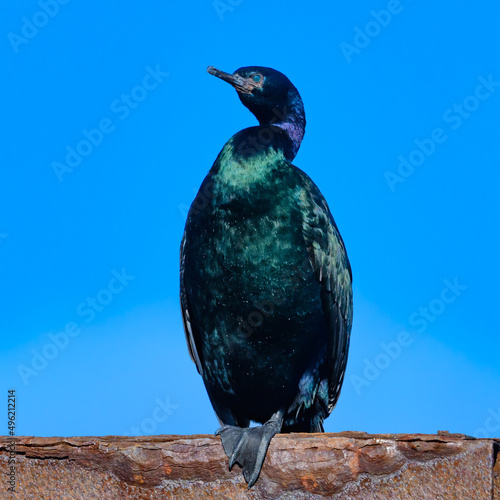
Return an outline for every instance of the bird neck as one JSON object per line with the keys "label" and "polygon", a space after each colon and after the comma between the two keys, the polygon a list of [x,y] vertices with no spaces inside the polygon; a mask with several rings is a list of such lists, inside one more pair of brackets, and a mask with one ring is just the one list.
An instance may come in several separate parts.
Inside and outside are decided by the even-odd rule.
{"label": "bird neck", "polygon": [[283,130],[286,134],[290,140],[291,144],[284,152],[286,157],[289,161],[293,161],[299,149],[303,139],[305,131],[305,127],[301,124],[287,121],[289,122],[276,123],[272,125],[279,128]]}
{"label": "bird neck", "polygon": [[[272,109],[271,116],[267,115],[265,119],[259,120],[261,128],[267,127],[272,130],[276,127],[283,131],[288,138],[290,143],[285,146],[284,154],[289,161],[293,161],[301,145],[305,132],[306,121],[304,108],[300,96],[296,96],[289,101],[285,106],[276,106]],[[276,146],[283,147],[283,142],[281,138],[277,138]]]}

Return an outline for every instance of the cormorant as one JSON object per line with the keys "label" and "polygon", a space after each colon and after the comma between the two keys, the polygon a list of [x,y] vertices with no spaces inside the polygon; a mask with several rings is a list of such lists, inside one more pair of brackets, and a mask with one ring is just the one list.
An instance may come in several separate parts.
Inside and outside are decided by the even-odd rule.
{"label": "cormorant", "polygon": [[[311,179],[292,163],[304,135],[306,121],[302,100],[296,88],[285,75],[273,69],[255,66],[240,68],[231,75],[208,66],[208,72],[232,85],[244,105],[255,115],[260,125],[237,132],[224,146],[202,184],[189,212],[181,245],[180,291],[183,320],[190,355],[202,377],[212,405],[222,426],[218,431],[231,468],[238,463],[250,488],[257,480],[271,439],[278,432],[323,432],[323,420],[330,414],[338,399],[346,367],[352,319],[352,274],[344,243],[324,197]],[[251,421],[264,425],[249,428]]]}

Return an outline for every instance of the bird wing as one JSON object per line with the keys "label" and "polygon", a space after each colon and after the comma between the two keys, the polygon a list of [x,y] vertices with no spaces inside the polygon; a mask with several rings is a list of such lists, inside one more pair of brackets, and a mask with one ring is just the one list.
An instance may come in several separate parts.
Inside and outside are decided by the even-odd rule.
{"label": "bird wing", "polygon": [[328,414],[332,411],[339,396],[346,368],[353,312],[352,295],[352,273],[344,243],[325,199],[315,184],[307,175],[302,172],[305,178],[305,189],[301,195],[303,207],[303,233],[312,267],[321,287],[321,297],[323,309],[328,325],[328,363],[329,367],[328,394]]}
{"label": "bird wing", "polygon": [[189,352],[191,359],[196,365],[199,374],[203,375],[203,370],[201,361],[196,348],[193,333],[193,327],[190,318],[188,307],[188,302],[184,280],[185,266],[185,254],[186,234],[184,233],[181,244],[180,253],[180,293],[181,307],[184,329]]}

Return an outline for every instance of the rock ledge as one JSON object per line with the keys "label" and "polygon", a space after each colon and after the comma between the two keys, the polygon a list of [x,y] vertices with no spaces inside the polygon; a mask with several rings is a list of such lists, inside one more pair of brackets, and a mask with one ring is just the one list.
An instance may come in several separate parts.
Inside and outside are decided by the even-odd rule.
{"label": "rock ledge", "polygon": [[353,499],[500,499],[500,456],[497,460],[500,439],[475,439],[464,435],[441,432],[436,435],[408,434],[391,435],[385,434],[372,435],[358,432],[345,432],[333,434],[297,434],[277,435],[272,442],[259,480],[251,490],[247,490],[238,465],[230,472],[219,438],[208,435],[181,436],[167,435],[140,437],[14,437],[15,451],[16,493],[7,492],[9,467],[8,461],[10,438],[0,436],[0,498],[33,499],[131,499],[273,499],[313,499],[330,498],[346,500]]}

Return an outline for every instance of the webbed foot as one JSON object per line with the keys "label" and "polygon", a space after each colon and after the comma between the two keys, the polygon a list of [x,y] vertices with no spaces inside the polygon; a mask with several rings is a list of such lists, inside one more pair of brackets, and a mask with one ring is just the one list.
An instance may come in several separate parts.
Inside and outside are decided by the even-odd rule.
{"label": "webbed foot", "polygon": [[249,428],[242,428],[234,426],[225,425],[216,431],[216,435],[221,435],[222,443],[225,452],[229,459],[229,469],[231,470],[235,463],[241,466],[243,470],[243,476],[248,484],[248,488],[252,487],[258,479],[269,445],[273,436],[281,430],[283,418],[281,412],[277,412],[270,420],[261,426]]}

